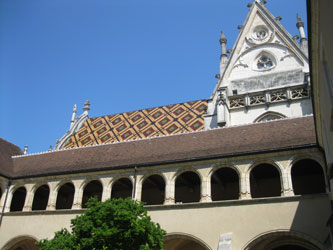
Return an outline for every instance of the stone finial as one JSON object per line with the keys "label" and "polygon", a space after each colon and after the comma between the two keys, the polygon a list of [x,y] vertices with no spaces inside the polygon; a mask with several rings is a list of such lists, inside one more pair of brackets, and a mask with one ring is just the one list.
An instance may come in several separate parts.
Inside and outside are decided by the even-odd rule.
{"label": "stone finial", "polygon": [[298,37],[300,36],[296,35],[291,38],[295,41],[296,41],[300,38]]}
{"label": "stone finial", "polygon": [[262,0],[261,3],[262,4],[266,4],[268,2],[266,0]]}
{"label": "stone finial", "polygon": [[279,16],[275,18],[275,20],[280,21],[283,19],[281,18],[283,17]]}
{"label": "stone finial", "polygon": [[297,16],[297,21],[296,26],[297,28],[304,27],[304,23],[299,15],[297,13],[296,18]]}
{"label": "stone finial", "polygon": [[84,106],[83,110],[86,112],[88,112],[90,109],[90,103],[88,99],[84,104]]}
{"label": "stone finial", "polygon": [[76,103],[73,108],[72,116],[71,120],[71,124],[70,127],[72,127],[73,123],[74,125],[76,115],[77,107]]}
{"label": "stone finial", "polygon": [[52,150],[52,145],[50,145],[49,148],[48,152],[51,152]]}
{"label": "stone finial", "polygon": [[252,7],[252,3],[248,3],[247,6],[248,8]]}
{"label": "stone finial", "polygon": [[220,44],[225,43],[227,43],[227,39],[226,39],[224,31],[221,31],[221,36],[219,42],[220,40]]}
{"label": "stone finial", "polygon": [[241,29],[245,26],[243,25],[239,25],[238,24],[237,29]]}
{"label": "stone finial", "polygon": [[24,148],[24,154],[25,156],[28,152],[28,145],[25,145]]}

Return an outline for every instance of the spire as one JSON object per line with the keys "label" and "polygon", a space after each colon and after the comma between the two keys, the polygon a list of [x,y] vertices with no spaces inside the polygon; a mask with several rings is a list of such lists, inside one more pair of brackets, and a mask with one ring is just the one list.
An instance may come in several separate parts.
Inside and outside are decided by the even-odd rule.
{"label": "spire", "polygon": [[306,55],[308,55],[308,43],[305,34],[304,27],[304,23],[299,15],[298,14],[296,15],[297,19],[296,27],[298,28],[300,36],[300,44],[301,48]]}
{"label": "spire", "polygon": [[77,109],[77,105],[75,104],[73,108],[72,116],[71,123],[70,127],[72,127],[75,121],[76,113]]}
{"label": "spire", "polygon": [[221,36],[219,41],[221,46],[221,50],[220,65],[220,75],[222,75],[222,74],[225,69],[225,67],[228,61],[227,51],[226,47],[227,39],[226,39],[224,31],[221,31]]}

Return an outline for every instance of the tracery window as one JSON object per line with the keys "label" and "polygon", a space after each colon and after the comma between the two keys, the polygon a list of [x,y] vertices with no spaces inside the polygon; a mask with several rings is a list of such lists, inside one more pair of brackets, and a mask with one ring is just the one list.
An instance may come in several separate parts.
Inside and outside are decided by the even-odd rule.
{"label": "tracery window", "polygon": [[274,64],[273,63],[272,59],[269,57],[265,55],[264,55],[260,57],[257,63],[258,70],[259,69],[268,69],[272,68]]}

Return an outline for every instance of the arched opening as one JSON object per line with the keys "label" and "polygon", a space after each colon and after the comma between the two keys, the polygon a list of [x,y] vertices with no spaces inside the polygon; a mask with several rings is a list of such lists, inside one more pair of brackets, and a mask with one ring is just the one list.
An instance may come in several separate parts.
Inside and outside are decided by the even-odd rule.
{"label": "arched opening", "polygon": [[64,183],[58,191],[56,205],[56,209],[71,209],[72,207],[74,197],[75,189],[74,185],[71,183]]}
{"label": "arched opening", "polygon": [[97,197],[98,200],[101,201],[103,189],[103,187],[100,181],[96,180],[90,182],[85,186],[82,199],[82,208],[86,208],[87,206],[87,204],[86,204],[89,199],[93,197]]}
{"label": "arched opening", "polygon": [[49,194],[49,190],[50,192],[48,185],[41,185],[36,191],[34,195],[33,203],[32,206],[32,210],[46,210],[47,204],[48,204]]}
{"label": "arched opening", "polygon": [[150,176],[144,180],[142,187],[142,194],[141,201],[145,202],[148,205],[153,205],[162,204],[164,203],[165,193],[165,183],[163,178],[159,175],[154,174]]}
{"label": "arched opening", "polygon": [[164,240],[164,243],[163,248],[166,250],[210,250],[210,248],[204,243],[200,240],[196,238],[191,237],[187,235],[167,235]]}
{"label": "arched opening", "polygon": [[213,201],[226,200],[231,200],[238,199],[239,197],[239,177],[237,173],[234,169],[230,168],[220,168],[213,173],[211,177],[211,196]]}
{"label": "arched opening", "polygon": [[27,236],[21,236],[11,240],[5,245],[3,249],[10,250],[39,250],[40,248],[34,244],[37,242],[37,241],[31,237]]}
{"label": "arched opening", "polygon": [[111,199],[123,198],[124,199],[128,197],[132,197],[132,193],[133,187],[132,182],[127,178],[119,178],[112,186]]}
{"label": "arched opening", "polygon": [[271,249],[272,250],[308,250],[310,249],[301,246],[289,244],[288,245],[284,245]]}
{"label": "arched opening", "polygon": [[292,166],[291,172],[292,178],[293,188],[295,195],[313,194],[318,193],[325,193],[325,182],[323,170],[320,164],[313,160],[309,159],[305,159],[297,162]]}
{"label": "arched opening", "polygon": [[[254,120],[254,123],[270,121],[280,119],[286,118],[286,116],[282,114],[276,112],[272,112],[270,111],[261,115]],[[287,99],[287,97],[285,93],[276,92],[271,95],[271,101],[279,101]]]}
{"label": "arched opening", "polygon": [[264,163],[265,164],[262,164],[258,165],[251,170],[250,177],[250,182],[251,194],[252,198],[273,197],[280,196],[281,194],[281,188],[280,175],[278,170],[273,165]]}
{"label": "arched opening", "polygon": [[182,203],[199,202],[201,197],[201,193],[200,195],[201,189],[201,181],[199,177],[196,173],[191,171],[187,171],[178,176],[175,183],[175,199],[176,203]]}
{"label": "arched opening", "polygon": [[290,231],[279,231],[275,232],[269,232],[258,237],[250,242],[243,250],[315,250],[324,249],[320,243],[306,235],[304,235],[301,233]]}
{"label": "arched opening", "polygon": [[16,189],[14,193],[13,194],[10,209],[11,212],[18,211],[22,211],[25,202],[26,194],[26,189],[23,187],[19,187],[21,188]]}

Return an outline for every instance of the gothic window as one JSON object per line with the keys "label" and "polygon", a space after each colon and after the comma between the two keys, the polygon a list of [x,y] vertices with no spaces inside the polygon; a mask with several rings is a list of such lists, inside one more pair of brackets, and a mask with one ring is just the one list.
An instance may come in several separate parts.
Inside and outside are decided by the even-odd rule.
{"label": "gothic window", "polygon": [[264,71],[273,69],[276,65],[276,61],[274,57],[274,56],[267,52],[261,52],[256,58],[253,65],[253,69],[259,71]]}
{"label": "gothic window", "polygon": [[258,70],[259,69],[268,69],[273,67],[273,63],[271,59],[265,55],[264,55],[260,57],[257,63]]}
{"label": "gothic window", "polygon": [[273,120],[282,119],[286,117],[282,114],[275,112],[267,112],[261,115],[257,118],[254,121],[254,123],[260,122],[264,122]]}

